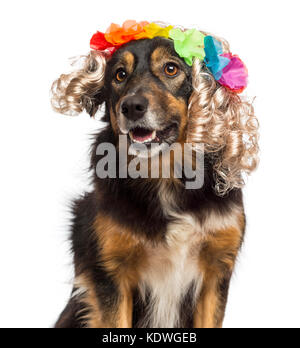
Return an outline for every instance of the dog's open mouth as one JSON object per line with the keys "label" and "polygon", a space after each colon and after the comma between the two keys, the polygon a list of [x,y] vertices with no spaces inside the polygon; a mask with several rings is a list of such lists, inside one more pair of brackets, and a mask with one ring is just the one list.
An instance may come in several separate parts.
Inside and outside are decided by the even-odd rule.
{"label": "dog's open mouth", "polygon": [[156,131],[138,127],[133,129],[129,132],[130,139],[134,142],[139,143],[148,143],[157,140],[157,138]]}
{"label": "dog's open mouth", "polygon": [[174,141],[176,140],[178,127],[177,123],[172,123],[171,125],[162,130],[156,130],[139,127],[133,128],[133,129],[129,131],[129,136],[131,140],[133,143],[148,144],[153,143],[157,143],[162,144],[160,143]]}

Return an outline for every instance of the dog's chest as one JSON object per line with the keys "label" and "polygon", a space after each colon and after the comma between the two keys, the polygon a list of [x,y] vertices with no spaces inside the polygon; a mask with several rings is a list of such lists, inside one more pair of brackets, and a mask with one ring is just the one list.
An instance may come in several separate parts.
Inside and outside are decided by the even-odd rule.
{"label": "dog's chest", "polygon": [[[180,320],[180,312],[182,304],[188,293],[190,302],[194,302],[199,294],[201,283],[201,275],[198,262],[200,237],[197,229],[197,225],[192,217],[188,215],[185,215],[168,225],[165,244],[154,247],[149,247],[147,250],[148,265],[144,271],[140,285],[140,290],[142,297],[148,295],[148,302],[147,314],[140,326],[144,327],[146,326],[155,328],[164,327],[170,328],[179,326]],[[193,303],[188,304],[193,305]]]}

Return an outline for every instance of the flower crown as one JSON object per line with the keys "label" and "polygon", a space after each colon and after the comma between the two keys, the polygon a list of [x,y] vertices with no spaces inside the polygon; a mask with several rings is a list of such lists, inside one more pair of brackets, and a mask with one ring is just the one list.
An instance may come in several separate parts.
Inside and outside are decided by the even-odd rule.
{"label": "flower crown", "polygon": [[90,47],[95,50],[106,51],[110,56],[123,45],[131,41],[143,39],[152,39],[155,37],[163,37],[174,40],[174,49],[180,57],[191,67],[195,57],[203,61],[214,77],[220,84],[235,93],[241,93],[247,86],[248,72],[246,66],[238,56],[223,52],[222,43],[217,40],[212,36],[206,35],[196,29],[184,30],[171,26],[163,27],[155,23],[143,22],[137,22],[132,20],[128,20],[121,26],[115,24],[111,24],[106,33],[98,32],[92,36],[90,43]]}

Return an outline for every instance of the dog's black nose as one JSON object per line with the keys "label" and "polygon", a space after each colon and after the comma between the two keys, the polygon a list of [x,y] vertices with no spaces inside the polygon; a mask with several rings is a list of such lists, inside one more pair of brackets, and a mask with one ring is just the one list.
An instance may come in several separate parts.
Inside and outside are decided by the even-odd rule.
{"label": "dog's black nose", "polygon": [[148,106],[148,101],[145,97],[136,95],[135,96],[131,96],[126,98],[123,102],[121,106],[121,110],[124,116],[131,120],[135,121],[143,117],[145,114],[147,110]]}

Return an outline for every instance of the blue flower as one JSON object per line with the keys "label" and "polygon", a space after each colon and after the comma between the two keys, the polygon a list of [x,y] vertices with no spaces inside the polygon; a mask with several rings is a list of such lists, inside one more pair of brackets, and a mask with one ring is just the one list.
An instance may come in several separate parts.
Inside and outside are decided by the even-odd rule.
{"label": "blue flower", "polygon": [[217,40],[211,36],[206,36],[204,40],[204,48],[206,56],[204,61],[206,65],[212,73],[215,79],[218,80],[222,77],[222,70],[229,64],[230,60],[230,59],[227,58],[222,56],[223,52],[222,44]]}

